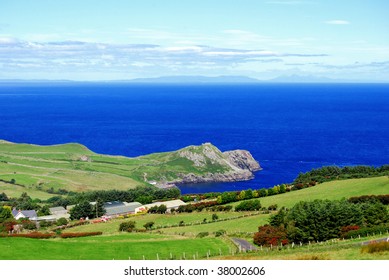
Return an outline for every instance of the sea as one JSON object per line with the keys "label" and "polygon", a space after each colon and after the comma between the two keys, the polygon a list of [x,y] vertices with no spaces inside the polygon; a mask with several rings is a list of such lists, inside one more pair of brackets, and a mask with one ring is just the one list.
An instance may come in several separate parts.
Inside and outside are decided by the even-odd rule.
{"label": "sea", "polygon": [[268,188],[281,183],[290,183],[301,172],[328,165],[363,165],[378,166],[389,163],[389,84],[228,84],[220,85],[101,83],[0,83],[0,139],[14,142],[45,145],[75,142],[83,144],[97,153],[134,157],[151,153],[176,150],[188,146],[210,142],[223,151],[238,149],[248,149],[263,169],[255,173],[255,179],[243,182],[179,185],[182,194],[228,191],[246,189]]}

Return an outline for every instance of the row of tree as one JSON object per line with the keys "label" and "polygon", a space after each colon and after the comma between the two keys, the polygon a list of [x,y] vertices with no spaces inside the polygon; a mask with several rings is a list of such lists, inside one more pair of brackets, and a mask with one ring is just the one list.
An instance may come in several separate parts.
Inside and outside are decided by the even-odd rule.
{"label": "row of tree", "polygon": [[310,202],[299,202],[294,207],[289,210],[283,208],[279,210],[277,214],[271,216],[269,225],[259,227],[258,231],[254,236],[254,243],[260,245],[275,245],[293,242],[300,242],[305,243],[311,241],[323,241],[340,237],[345,233],[345,229],[353,230],[353,226],[358,226],[358,228],[369,227],[384,224],[389,222],[389,215],[387,207],[377,201],[358,203],[352,203],[344,199],[339,201],[321,200],[317,200]]}
{"label": "row of tree", "polygon": [[55,206],[61,206],[65,207],[69,205],[79,204],[80,202],[87,201],[91,202],[99,200],[103,202],[116,201],[121,201],[132,202],[136,201],[144,204],[148,204],[155,200],[167,200],[179,198],[181,194],[180,190],[177,188],[169,188],[163,189],[157,188],[153,186],[147,186],[143,187],[139,186],[137,187],[126,191],[114,190],[110,190],[92,191],[74,194],[66,197],[56,196],[49,199],[47,201],[50,205]]}
{"label": "row of tree", "polygon": [[325,166],[320,168],[314,169],[308,172],[304,173],[300,173],[292,183],[295,186],[305,186],[310,184],[321,183],[323,182],[341,179],[362,178],[366,178],[380,176],[385,176],[389,175],[389,165],[383,165],[379,167],[358,165],[360,166],[347,166],[343,167],[333,166]]}

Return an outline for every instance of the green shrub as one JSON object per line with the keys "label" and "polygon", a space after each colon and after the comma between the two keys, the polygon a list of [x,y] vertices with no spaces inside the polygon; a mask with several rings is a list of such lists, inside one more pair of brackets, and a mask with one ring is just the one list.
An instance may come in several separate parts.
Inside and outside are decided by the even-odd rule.
{"label": "green shrub", "polygon": [[54,223],[55,222],[47,221],[44,220],[39,222],[40,227],[45,228],[53,225]]}
{"label": "green shrub", "polygon": [[119,227],[119,231],[123,231],[132,232],[135,228],[136,222],[134,221],[127,221],[129,222],[125,222],[121,223]]}
{"label": "green shrub", "polygon": [[66,218],[62,217],[63,218],[59,218],[56,223],[57,226],[61,226],[66,225],[68,224],[68,220]]}
{"label": "green shrub", "polygon": [[224,236],[226,233],[226,231],[222,229],[223,230],[219,230],[214,233],[215,234],[215,238],[216,237]]}
{"label": "green shrub", "polygon": [[344,238],[348,239],[353,238],[358,238],[359,236],[364,237],[368,235],[378,234],[385,233],[389,230],[389,225],[380,225],[378,226],[361,228],[357,230],[352,230],[347,232],[344,236]]}
{"label": "green shrub", "polygon": [[196,237],[198,238],[202,238],[208,236],[209,236],[209,232],[202,232],[198,233]]}
{"label": "green shrub", "polygon": [[102,232],[80,232],[78,233],[61,233],[60,236],[62,238],[75,238],[82,237],[93,236],[102,235]]}
{"label": "green shrub", "polygon": [[383,241],[379,242],[373,242],[369,244],[362,247],[361,251],[364,253],[375,253],[380,252],[389,251],[389,242]]}
{"label": "green shrub", "polygon": [[247,200],[249,201],[244,201],[239,204],[235,207],[235,211],[253,211],[261,209],[261,204],[259,200]]}

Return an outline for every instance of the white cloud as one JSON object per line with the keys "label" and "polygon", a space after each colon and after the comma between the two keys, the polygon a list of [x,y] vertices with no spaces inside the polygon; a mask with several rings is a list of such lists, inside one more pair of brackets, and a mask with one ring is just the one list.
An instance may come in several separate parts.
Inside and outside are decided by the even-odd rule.
{"label": "white cloud", "polygon": [[189,74],[194,73],[200,74],[202,70],[207,72],[218,71],[225,73],[227,69],[238,69],[241,65],[253,63],[257,65],[268,65],[281,62],[287,57],[307,57],[320,56],[324,54],[282,53],[272,50],[236,48],[222,48],[200,45],[169,45],[165,46],[148,44],[116,44],[75,41],[43,42],[28,42],[2,36],[0,40],[0,72],[20,74],[25,73],[57,73],[68,73],[68,75],[76,75],[73,73],[100,73],[107,76],[111,73],[129,73],[147,76],[167,74],[171,74],[170,70]]}
{"label": "white cloud", "polygon": [[346,20],[330,20],[325,22],[326,24],[337,25],[346,25],[350,24],[350,22]]}

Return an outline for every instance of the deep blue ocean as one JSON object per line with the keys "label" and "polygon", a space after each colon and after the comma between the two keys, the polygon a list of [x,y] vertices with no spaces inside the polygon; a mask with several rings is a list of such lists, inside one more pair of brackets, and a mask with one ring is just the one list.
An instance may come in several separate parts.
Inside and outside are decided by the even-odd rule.
{"label": "deep blue ocean", "polygon": [[223,151],[235,149],[248,149],[264,169],[256,173],[255,179],[244,182],[179,186],[183,193],[235,190],[251,188],[270,187],[277,184],[291,182],[298,174],[324,165],[355,165],[360,164],[376,166],[389,163],[389,84],[269,84],[247,85],[148,85],[93,83],[45,84],[0,84],[0,139],[19,143],[54,144],[73,142],[82,143],[95,152],[115,155],[136,156],[157,152],[176,150],[186,146],[211,142]]}

